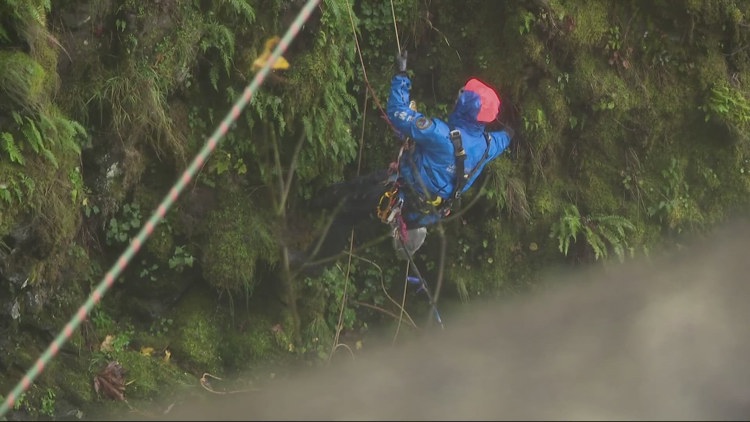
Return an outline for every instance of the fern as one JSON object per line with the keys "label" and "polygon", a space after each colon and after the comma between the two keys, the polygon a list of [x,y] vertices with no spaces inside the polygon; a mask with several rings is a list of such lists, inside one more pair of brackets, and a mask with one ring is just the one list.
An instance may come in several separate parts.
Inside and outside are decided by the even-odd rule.
{"label": "fern", "polygon": [[50,162],[56,169],[59,168],[59,164],[57,159],[53,152],[48,149],[44,148],[42,152],[42,155],[50,161]]}
{"label": "fern", "polygon": [[32,22],[46,28],[46,15],[51,9],[51,0],[4,0],[5,5],[0,4],[0,10],[3,16],[13,15],[11,21],[19,21],[18,27],[28,27]]}
{"label": "fern", "polygon": [[587,224],[583,225],[584,231],[584,237],[587,243],[592,249],[594,253],[595,260],[602,258],[606,258],[608,254],[607,247],[603,240],[601,236],[597,233]]}
{"label": "fern", "polygon": [[[36,184],[33,179],[22,173],[20,176],[22,186],[24,187],[26,192],[26,196],[29,198],[33,197],[36,190]],[[23,195],[20,190],[20,188],[17,188],[17,193],[19,202],[21,202]]]}
{"label": "fern", "polygon": [[33,120],[29,117],[25,117],[25,121],[22,127],[22,131],[26,139],[31,146],[33,150],[37,153],[44,149],[43,140],[42,136]]}
{"label": "fern", "polygon": [[[592,220],[597,222],[597,228],[600,235],[605,238],[612,248],[621,263],[625,257],[625,249],[629,247],[626,231],[635,231],[635,226],[625,217],[614,215],[602,216],[593,217]],[[606,252],[604,256],[606,257]]]}
{"label": "fern", "polygon": [[[235,50],[235,38],[234,34],[228,27],[217,22],[208,22],[204,28],[204,36],[200,43],[201,50],[205,52],[213,46],[217,49],[227,75],[229,75],[232,68],[232,60]],[[212,84],[217,91],[218,89],[217,84],[212,79]]]}
{"label": "fern", "polygon": [[625,252],[629,247],[626,231],[635,231],[635,226],[627,218],[616,215],[598,215],[582,217],[577,207],[570,203],[565,208],[560,220],[552,225],[550,237],[558,239],[560,252],[567,256],[570,244],[577,242],[577,236],[582,233],[586,242],[594,253],[595,260],[608,257],[610,247],[622,262],[625,256]]}
{"label": "fern", "polygon": [[25,161],[18,147],[15,143],[12,134],[7,132],[0,133],[0,137],[3,141],[3,148],[8,154],[11,161],[19,164],[24,165]]}
{"label": "fern", "polygon": [[12,203],[12,194],[11,192],[5,184],[0,184],[0,199],[1,199],[7,203],[10,204]]}
{"label": "fern", "polygon": [[581,231],[583,227],[583,223],[578,209],[575,205],[571,204],[565,207],[564,212],[560,220],[552,225],[550,236],[552,238],[557,237],[559,244],[559,250],[566,256],[567,256],[571,240],[575,243],[577,239],[577,236]]}
{"label": "fern", "polygon": [[80,153],[80,146],[77,140],[78,135],[85,136],[87,133],[84,127],[79,123],[73,120],[68,119],[61,115],[57,109],[53,109],[49,115],[45,114],[40,115],[40,125],[45,138],[51,144],[59,146],[65,151],[71,151],[77,154]]}
{"label": "fern", "polygon": [[227,0],[225,3],[232,7],[236,13],[244,17],[247,23],[251,23],[255,21],[255,11],[252,6],[248,4],[246,0]]}

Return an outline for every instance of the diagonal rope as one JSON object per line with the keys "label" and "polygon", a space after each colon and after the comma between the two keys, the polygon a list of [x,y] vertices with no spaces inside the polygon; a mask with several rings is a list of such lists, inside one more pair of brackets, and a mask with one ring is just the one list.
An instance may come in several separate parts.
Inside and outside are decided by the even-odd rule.
{"label": "diagonal rope", "polygon": [[10,393],[0,407],[0,419],[13,407],[16,401],[28,388],[79,326],[89,313],[99,302],[151,234],[156,226],[165,216],[168,210],[176,201],[178,197],[207,159],[218,143],[227,133],[234,122],[238,119],[243,108],[248,104],[255,93],[264,81],[272,65],[284,52],[305,23],[320,0],[308,0],[274,50],[270,58],[250,83],[200,151],[160,204],[144,226],[100,282],[96,288],[63,329]]}

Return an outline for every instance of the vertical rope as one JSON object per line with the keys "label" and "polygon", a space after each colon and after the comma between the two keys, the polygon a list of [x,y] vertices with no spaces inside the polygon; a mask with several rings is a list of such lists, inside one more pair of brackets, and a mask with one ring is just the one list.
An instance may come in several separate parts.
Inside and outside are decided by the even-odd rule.
{"label": "vertical rope", "polygon": [[28,388],[72,335],[89,313],[99,302],[151,234],[156,226],[165,216],[169,208],[174,204],[185,187],[205,162],[218,143],[226,134],[234,122],[238,119],[243,108],[247,105],[270,71],[271,66],[284,52],[305,23],[320,0],[308,0],[275,49],[267,62],[250,83],[200,151],[188,168],[177,181],[138,234],[100,282],[97,287],[53,341],[10,393],[0,407],[0,419],[13,407],[16,401]]}
{"label": "vertical rope", "polygon": [[391,5],[394,28],[397,45],[399,55],[400,53],[401,55],[401,48],[399,39],[398,30],[395,12],[393,1],[394,0],[390,0],[390,5]]}

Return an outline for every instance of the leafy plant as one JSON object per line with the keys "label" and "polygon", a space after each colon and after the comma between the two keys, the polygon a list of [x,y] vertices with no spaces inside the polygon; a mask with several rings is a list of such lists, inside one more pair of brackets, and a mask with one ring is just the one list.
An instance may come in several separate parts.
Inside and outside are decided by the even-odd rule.
{"label": "leafy plant", "polygon": [[163,317],[158,320],[152,323],[149,329],[149,332],[154,335],[159,336],[167,334],[172,326],[174,322],[174,320],[170,318]]}
{"label": "leafy plant", "polygon": [[[235,49],[235,35],[228,27],[218,22],[212,20],[205,24],[204,29],[204,35],[199,44],[202,52],[205,52],[212,48],[217,50],[221,62],[227,75],[229,75],[232,67],[232,59]],[[209,78],[214,89],[218,91],[219,70],[216,66],[212,66],[209,70]]]}
{"label": "leafy plant", "polygon": [[10,161],[23,165],[26,163],[21,152],[19,148],[16,144],[14,138],[12,134],[7,132],[0,133],[0,138],[2,141],[2,147],[8,154]]}
{"label": "leafy plant", "polygon": [[55,400],[56,396],[54,390],[47,388],[46,393],[42,398],[41,402],[41,406],[40,413],[50,417],[54,417],[55,409]]}
{"label": "leafy plant", "polygon": [[613,110],[615,107],[615,100],[608,96],[601,97],[593,106],[593,111],[600,111]]}
{"label": "leafy plant", "polygon": [[141,261],[142,268],[138,275],[142,279],[148,279],[151,281],[156,281],[157,279],[154,273],[159,268],[158,264],[149,265],[145,259]]}
{"label": "leafy plant", "polygon": [[128,241],[132,232],[136,229],[140,228],[142,219],[140,209],[138,204],[125,204],[119,219],[116,217],[112,217],[109,221],[106,237],[106,241],[108,245],[112,245],[114,243],[124,243]]}
{"label": "leafy plant", "polygon": [[129,328],[115,335],[112,341],[112,350],[117,353],[123,352],[131,344],[132,338],[134,334],[134,330]]}
{"label": "leafy plant", "polygon": [[705,114],[704,119],[706,122],[713,116],[725,122],[730,126],[741,132],[747,129],[750,124],[750,101],[743,94],[741,90],[734,89],[730,88],[726,82],[716,83],[712,88],[706,104],[699,107]]}
{"label": "leafy plant", "polygon": [[622,41],[620,37],[620,26],[615,26],[608,29],[609,38],[607,41],[605,48],[609,53],[613,53],[621,49],[622,45],[621,44]]}
{"label": "leafy plant", "polygon": [[99,308],[95,308],[91,314],[91,321],[97,331],[102,332],[108,332],[114,330],[115,326],[114,320],[104,311]]}
{"label": "leafy plant", "polygon": [[551,226],[550,238],[557,238],[559,243],[559,250],[567,257],[570,245],[576,243],[579,234],[583,235],[587,244],[593,251],[596,260],[607,257],[610,247],[620,260],[624,260],[626,250],[631,250],[628,243],[626,231],[634,231],[635,227],[627,218],[615,215],[604,215],[582,216],[575,204],[569,204],[564,208],[563,213],[559,220]]}
{"label": "leafy plant", "polygon": [[188,267],[192,267],[194,262],[194,257],[189,253],[184,245],[176,247],[173,255],[169,260],[169,268],[174,269],[178,272],[182,272],[186,266]]}
{"label": "leafy plant", "polygon": [[520,35],[522,35],[530,33],[532,24],[536,21],[536,16],[531,12],[527,11],[521,14],[521,22],[518,30]]}
{"label": "leafy plant", "polygon": [[545,132],[549,124],[545,113],[543,109],[537,108],[532,112],[530,116],[522,115],[522,121],[525,132]]}
{"label": "leafy plant", "polygon": [[647,207],[647,214],[651,217],[657,217],[661,223],[667,223],[669,228],[681,232],[686,222],[695,222],[700,221],[701,217],[696,211],[693,206],[690,197],[689,187],[680,168],[680,161],[675,157],[671,158],[669,167],[660,171],[664,181],[656,189],[650,188],[649,192],[655,192],[658,198],[654,204]]}
{"label": "leafy plant", "polygon": [[26,392],[22,392],[16,399],[14,403],[13,408],[15,410],[20,410],[26,403]]}

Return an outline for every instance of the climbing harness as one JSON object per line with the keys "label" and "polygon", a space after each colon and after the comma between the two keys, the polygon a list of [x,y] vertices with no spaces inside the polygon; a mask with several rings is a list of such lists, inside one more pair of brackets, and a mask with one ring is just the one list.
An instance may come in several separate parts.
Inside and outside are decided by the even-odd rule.
{"label": "climbing harness", "polygon": [[461,135],[459,129],[452,129],[449,136],[454,148],[454,156],[456,160],[456,176],[455,189],[451,198],[447,203],[448,209],[452,208],[454,201],[459,207],[464,187],[467,182],[473,178],[476,173],[482,166],[489,156],[489,152],[491,140],[490,136],[485,130],[484,135],[486,142],[486,149],[481,159],[474,167],[470,173],[466,174],[464,162],[466,157],[466,153],[463,147]]}

